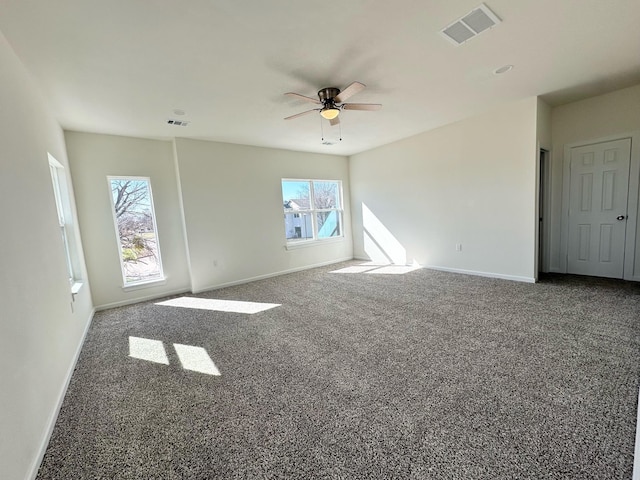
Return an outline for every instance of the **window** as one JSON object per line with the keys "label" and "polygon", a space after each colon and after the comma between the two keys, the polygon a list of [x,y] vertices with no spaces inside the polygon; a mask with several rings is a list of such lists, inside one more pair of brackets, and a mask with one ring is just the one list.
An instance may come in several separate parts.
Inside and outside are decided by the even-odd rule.
{"label": "window", "polygon": [[48,154],[49,167],[51,176],[59,226],[62,239],[68,277],[72,292],[79,287],[78,281],[79,277],[76,273],[76,269],[75,265],[79,263],[75,261],[76,253],[72,240],[73,238],[73,229],[70,221],[71,217],[70,197],[67,188],[66,179],[63,166],[52,156]]}
{"label": "window", "polygon": [[115,225],[120,252],[120,262],[125,287],[133,285],[164,280],[154,212],[150,179],[142,177],[108,177]]}
{"label": "window", "polygon": [[289,244],[307,241],[320,240],[342,236],[342,186],[340,181],[320,180],[296,180],[282,179],[282,185],[285,231],[286,239]]}

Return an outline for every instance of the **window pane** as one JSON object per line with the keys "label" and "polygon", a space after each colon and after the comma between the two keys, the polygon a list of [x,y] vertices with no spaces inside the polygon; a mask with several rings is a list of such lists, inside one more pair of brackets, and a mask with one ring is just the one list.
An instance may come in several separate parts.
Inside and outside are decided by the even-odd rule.
{"label": "window pane", "polygon": [[283,204],[285,212],[301,210],[310,210],[310,205],[309,199],[310,197],[310,185],[308,181],[282,181]]}
{"label": "window pane", "polygon": [[318,236],[319,239],[333,237],[341,235],[340,222],[340,212],[333,210],[335,211],[321,212],[317,212]]}
{"label": "window pane", "polygon": [[110,182],[112,193],[114,212],[121,253],[121,264],[125,285],[135,283],[154,280],[163,278],[158,244],[150,185],[149,181],[145,179],[129,178],[111,178]]}
{"label": "window pane", "polygon": [[64,212],[65,210],[65,203],[69,202],[67,190],[62,188],[64,176],[64,168],[48,153],[49,163],[58,217],[58,223],[60,227],[62,238],[64,251],[69,279],[71,285],[75,280],[72,256],[72,250],[69,241],[69,236],[67,231],[68,227]]}
{"label": "window pane", "polygon": [[67,268],[70,283],[73,283],[74,279],[74,275],[72,263],[71,258],[71,253],[69,245],[68,238],[66,230],[66,226],[63,225],[60,227],[63,241],[65,254],[66,258]]}
{"label": "window pane", "polygon": [[282,186],[285,227],[285,232],[288,243],[304,240],[316,240],[342,236],[342,215],[341,182],[326,180],[288,180],[282,179]]}
{"label": "window pane", "polygon": [[313,239],[312,215],[309,213],[301,213],[299,214],[287,213],[284,215],[285,219],[285,227],[286,239],[289,241],[304,240]]}
{"label": "window pane", "polygon": [[313,182],[314,198],[314,204],[316,209],[341,208],[339,196],[338,182],[317,181]]}

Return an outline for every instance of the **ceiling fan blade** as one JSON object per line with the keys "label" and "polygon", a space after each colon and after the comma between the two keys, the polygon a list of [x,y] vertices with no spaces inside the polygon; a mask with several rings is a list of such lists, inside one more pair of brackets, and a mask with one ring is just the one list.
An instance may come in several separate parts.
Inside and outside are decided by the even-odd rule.
{"label": "ceiling fan blade", "polygon": [[313,109],[293,115],[285,118],[285,120],[288,120],[300,117],[306,115],[310,113],[319,111],[321,109]]}
{"label": "ceiling fan blade", "polygon": [[329,120],[330,125],[333,126],[338,125],[340,122],[339,117],[335,117],[335,118]]}
{"label": "ceiling fan blade", "polygon": [[292,92],[288,92],[283,95],[285,95],[290,96],[301,99],[307,101],[317,104],[321,104],[321,102],[317,99]]}
{"label": "ceiling fan blade", "polygon": [[342,91],[335,98],[336,103],[342,103],[348,98],[364,89],[366,86],[359,82],[353,82]]}
{"label": "ceiling fan blade", "polygon": [[368,104],[356,103],[352,103],[350,104],[344,104],[343,103],[342,108],[346,110],[358,110],[373,111],[378,110],[383,106],[380,104]]}

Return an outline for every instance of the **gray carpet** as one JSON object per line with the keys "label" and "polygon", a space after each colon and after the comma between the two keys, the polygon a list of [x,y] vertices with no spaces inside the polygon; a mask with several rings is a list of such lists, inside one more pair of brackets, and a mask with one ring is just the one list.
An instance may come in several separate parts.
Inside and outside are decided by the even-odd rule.
{"label": "gray carpet", "polygon": [[[551,276],[536,285],[424,270],[398,275],[330,273],[355,261],[196,295],[209,298],[278,303],[282,306],[253,315],[162,306],[150,302],[99,312],[95,316],[38,476],[42,479],[197,479],[274,478],[301,479],[631,479],[640,366],[640,284],[566,276]],[[222,374],[213,376],[183,369],[173,347],[173,343],[204,347]],[[167,350],[168,366],[129,357],[129,336],[160,340]]]}

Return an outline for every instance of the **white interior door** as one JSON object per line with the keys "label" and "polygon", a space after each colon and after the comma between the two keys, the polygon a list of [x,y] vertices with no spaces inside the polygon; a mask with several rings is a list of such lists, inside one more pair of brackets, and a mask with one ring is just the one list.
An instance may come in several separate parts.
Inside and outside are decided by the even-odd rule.
{"label": "white interior door", "polygon": [[568,273],[617,278],[623,278],[624,262],[624,251],[627,216],[631,139],[623,139],[613,141],[575,147],[571,149],[570,168],[570,198],[568,244],[567,259]]}

